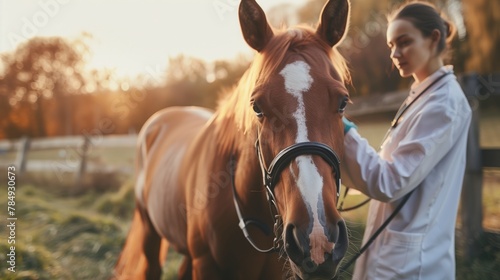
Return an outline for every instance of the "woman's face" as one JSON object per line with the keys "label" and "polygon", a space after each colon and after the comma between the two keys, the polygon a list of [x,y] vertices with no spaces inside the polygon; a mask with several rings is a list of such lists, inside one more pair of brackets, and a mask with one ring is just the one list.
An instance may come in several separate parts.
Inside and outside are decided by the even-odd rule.
{"label": "woman's face", "polygon": [[397,19],[389,23],[387,31],[387,43],[391,51],[391,55],[390,56],[394,65],[398,68],[399,72],[402,77],[408,77],[412,75],[418,80],[421,80],[433,73],[432,69],[433,61],[437,56],[435,54],[435,44],[430,37],[424,37],[421,31],[414,26],[411,22],[405,19]]}

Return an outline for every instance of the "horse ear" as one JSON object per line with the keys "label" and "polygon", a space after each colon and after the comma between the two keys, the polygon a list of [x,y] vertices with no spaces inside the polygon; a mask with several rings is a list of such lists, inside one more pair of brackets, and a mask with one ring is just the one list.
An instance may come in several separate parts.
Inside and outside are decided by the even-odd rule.
{"label": "horse ear", "polygon": [[317,35],[326,42],[329,46],[333,47],[339,43],[347,32],[347,25],[349,17],[349,13],[350,5],[349,0],[329,0],[323,8],[318,26],[316,32]]}
{"label": "horse ear", "polygon": [[260,53],[266,45],[273,36],[273,32],[267,21],[265,14],[261,7],[257,4],[255,0],[242,0],[239,6],[239,19],[241,28],[244,38],[248,45]]}

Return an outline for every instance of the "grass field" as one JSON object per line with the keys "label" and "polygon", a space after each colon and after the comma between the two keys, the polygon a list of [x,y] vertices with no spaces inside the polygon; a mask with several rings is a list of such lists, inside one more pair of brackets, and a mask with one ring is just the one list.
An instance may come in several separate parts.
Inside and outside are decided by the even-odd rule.
{"label": "grass field", "polygon": [[[113,174],[99,174],[89,179],[92,184],[99,184],[99,187],[92,187],[80,192],[73,192],[63,188],[70,188],[70,183],[64,184],[57,181],[55,176],[50,174],[27,174],[19,179],[16,191],[16,215],[18,219],[16,226],[16,273],[12,274],[3,268],[6,262],[9,245],[3,240],[0,244],[0,260],[1,265],[0,279],[88,279],[99,280],[108,278],[122,246],[130,223],[133,206],[133,190],[132,175],[128,176]],[[465,262],[461,253],[457,251],[457,279],[463,280],[482,279],[500,279],[500,253],[497,249],[500,245],[489,239],[484,238],[478,245],[483,252],[471,262]],[[500,170],[485,170],[483,191],[484,195],[484,228],[500,231]],[[349,249],[350,255],[357,250],[362,236],[367,206],[344,215],[348,223],[351,245]],[[91,152],[94,158],[106,163],[121,164],[133,164],[133,151],[129,149],[110,149]],[[481,121],[488,124],[488,129],[482,129],[481,134],[485,139],[481,141],[482,145],[489,147],[500,147],[499,124],[494,114],[491,118],[487,116]],[[388,122],[359,123],[359,131],[376,147],[381,140],[388,126]],[[182,257],[171,251],[164,267],[163,280],[176,280],[176,272]],[[32,154],[33,158],[51,160],[57,158],[59,154]],[[363,195],[348,196],[345,207],[364,199]],[[0,191],[0,209],[7,209],[7,195],[5,191]],[[6,210],[1,210],[0,220],[6,221]],[[4,225],[0,229],[0,236],[8,236]],[[348,271],[341,279],[350,279]]]}

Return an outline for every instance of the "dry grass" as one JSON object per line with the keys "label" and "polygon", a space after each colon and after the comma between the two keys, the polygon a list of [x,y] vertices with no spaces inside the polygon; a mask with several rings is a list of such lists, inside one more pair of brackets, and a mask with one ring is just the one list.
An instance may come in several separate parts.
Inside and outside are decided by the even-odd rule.
{"label": "dry grass", "polygon": [[490,169],[483,172],[484,177],[483,178],[483,227],[487,229],[494,230],[500,232],[500,170],[496,170]]}
{"label": "dry grass", "polygon": [[[97,201],[97,197],[105,195],[95,193],[77,197],[63,197],[45,190],[42,186],[18,185],[16,192],[16,215],[18,219],[16,223],[16,273],[11,273],[4,269],[0,270],[0,279],[108,279],[117,256],[123,243],[126,224],[112,215],[102,214],[95,210],[94,203],[85,203],[89,196],[93,196],[92,201]],[[5,192],[0,192],[0,208],[6,209],[7,200]],[[0,245],[0,252],[6,252],[7,244],[3,241]],[[2,263],[6,262],[6,255],[2,253],[0,259]],[[124,200],[120,203],[130,205],[130,201]],[[4,215],[5,212],[1,212],[0,217]]]}

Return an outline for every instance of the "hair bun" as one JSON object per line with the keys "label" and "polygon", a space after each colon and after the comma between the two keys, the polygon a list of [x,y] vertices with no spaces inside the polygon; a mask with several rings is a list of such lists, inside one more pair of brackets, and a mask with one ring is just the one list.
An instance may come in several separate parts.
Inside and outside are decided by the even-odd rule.
{"label": "hair bun", "polygon": [[455,26],[447,20],[445,19],[443,19],[443,22],[445,27],[446,35],[445,37],[447,42],[449,43],[453,38],[455,34],[456,30]]}

